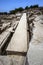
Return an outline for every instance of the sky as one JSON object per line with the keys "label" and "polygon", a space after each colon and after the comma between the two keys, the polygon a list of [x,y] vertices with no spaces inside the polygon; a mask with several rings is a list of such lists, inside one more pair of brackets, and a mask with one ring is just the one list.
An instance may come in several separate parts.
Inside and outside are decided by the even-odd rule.
{"label": "sky", "polygon": [[23,7],[24,9],[24,7],[33,5],[38,4],[39,6],[43,6],[43,0],[0,0],[0,12],[9,12],[9,11],[19,7]]}

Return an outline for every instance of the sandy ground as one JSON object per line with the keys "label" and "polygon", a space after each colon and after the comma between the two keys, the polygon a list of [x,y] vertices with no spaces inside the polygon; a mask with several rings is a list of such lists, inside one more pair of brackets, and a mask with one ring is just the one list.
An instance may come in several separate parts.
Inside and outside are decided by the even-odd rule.
{"label": "sandy ground", "polygon": [[41,16],[36,18],[36,22],[34,22],[34,26],[35,26],[33,33],[33,37],[30,43],[29,48],[27,55],[28,61],[28,65],[43,65],[43,23],[42,25],[43,21],[42,17],[43,19],[43,17]]}

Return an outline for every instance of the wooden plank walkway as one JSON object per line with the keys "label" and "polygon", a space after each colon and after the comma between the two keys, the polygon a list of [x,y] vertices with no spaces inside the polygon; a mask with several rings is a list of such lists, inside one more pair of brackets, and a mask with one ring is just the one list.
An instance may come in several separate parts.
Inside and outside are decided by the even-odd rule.
{"label": "wooden plank walkway", "polygon": [[19,53],[17,52],[26,53],[27,51],[27,23],[26,14],[25,12],[21,18],[21,20],[20,20],[17,28],[14,34],[13,35],[13,36],[6,50],[7,54],[10,54],[15,52],[16,54],[16,52]]}

